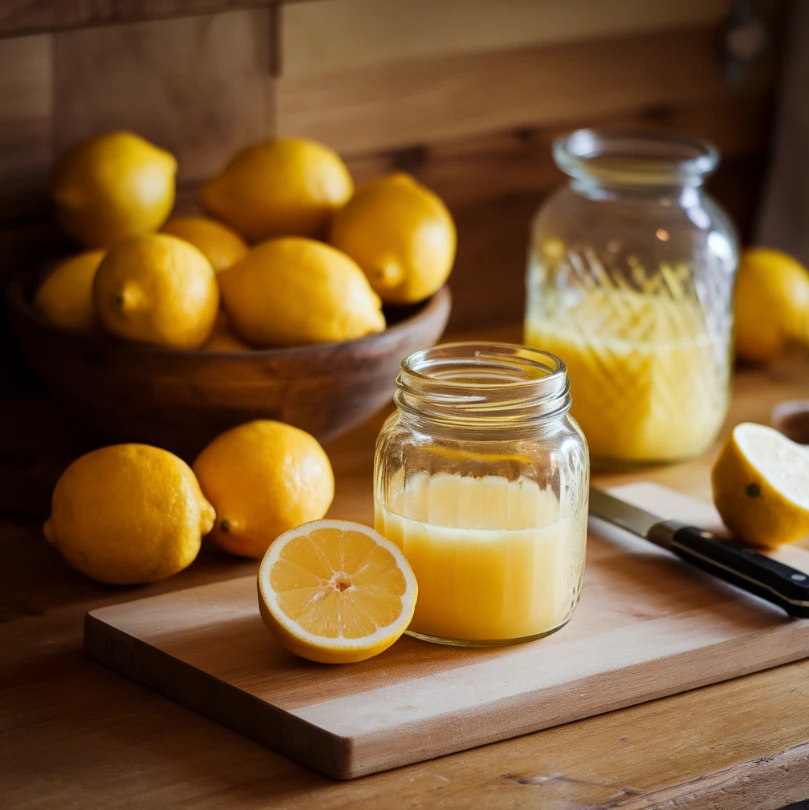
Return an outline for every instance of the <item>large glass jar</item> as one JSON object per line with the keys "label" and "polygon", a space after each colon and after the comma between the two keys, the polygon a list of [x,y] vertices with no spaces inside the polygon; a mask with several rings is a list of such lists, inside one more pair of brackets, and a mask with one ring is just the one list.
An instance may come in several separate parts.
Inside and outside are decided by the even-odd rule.
{"label": "large glass jar", "polygon": [[724,422],[729,399],[733,321],[732,301],[738,249],[733,227],[724,212],[700,187],[719,162],[716,150],[707,143],[673,134],[580,130],[554,143],[554,160],[571,177],[570,183],[550,197],[535,216],[529,249],[525,343],[559,355],[567,365],[574,400],[573,413],[586,435],[594,466],[666,462],[697,456],[710,446]]}
{"label": "large glass jar", "polygon": [[428,640],[464,646],[494,646],[532,640],[556,631],[568,621],[579,599],[584,568],[589,474],[588,451],[580,430],[568,413],[570,405],[569,385],[564,363],[552,355],[525,347],[491,343],[456,343],[417,352],[402,362],[395,399],[398,410],[388,419],[377,440],[375,464],[375,523],[377,530],[400,547],[413,567],[420,590],[409,634]]}

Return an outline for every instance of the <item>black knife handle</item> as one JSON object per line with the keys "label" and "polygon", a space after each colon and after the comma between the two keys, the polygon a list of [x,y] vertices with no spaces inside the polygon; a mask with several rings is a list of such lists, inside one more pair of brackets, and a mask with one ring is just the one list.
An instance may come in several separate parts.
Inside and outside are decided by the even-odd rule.
{"label": "black knife handle", "polygon": [[661,539],[666,532],[668,549],[683,559],[701,569],[725,581],[781,607],[792,617],[809,617],[809,574],[777,561],[746,547],[718,538],[710,533],[675,521],[666,521],[654,527],[650,532],[650,539],[653,532]]}

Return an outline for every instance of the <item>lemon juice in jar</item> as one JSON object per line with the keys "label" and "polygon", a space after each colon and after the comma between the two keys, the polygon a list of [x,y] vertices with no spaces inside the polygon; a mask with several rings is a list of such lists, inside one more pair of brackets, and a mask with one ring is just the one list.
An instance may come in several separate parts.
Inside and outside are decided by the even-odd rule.
{"label": "lemon juice in jar", "polygon": [[398,382],[397,411],[384,425],[377,443],[375,470],[375,523],[377,530],[401,548],[415,572],[420,592],[408,632],[426,640],[458,645],[493,646],[540,638],[559,629],[571,618],[580,594],[584,566],[589,470],[587,447],[575,422],[569,416],[569,386],[563,362],[545,352],[502,344],[450,344],[414,354],[403,363]]}
{"label": "lemon juice in jar", "polygon": [[733,321],[732,297],[737,261],[736,237],[726,214],[700,189],[703,180],[717,165],[718,155],[710,145],[673,134],[579,131],[555,143],[555,160],[571,177],[570,185],[556,193],[539,211],[533,225],[527,280],[525,343],[561,356],[568,368],[574,403],[572,411],[587,437],[594,464],[601,466],[672,461],[697,456],[711,445],[723,424],[729,400]]}

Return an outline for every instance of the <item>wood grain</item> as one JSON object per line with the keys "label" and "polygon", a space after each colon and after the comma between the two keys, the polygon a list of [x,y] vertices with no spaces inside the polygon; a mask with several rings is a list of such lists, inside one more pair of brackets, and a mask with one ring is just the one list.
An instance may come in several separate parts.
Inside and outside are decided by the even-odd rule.
{"label": "wood grain", "polygon": [[366,70],[343,71],[310,77],[280,77],[277,87],[277,132],[282,135],[303,135],[324,141],[349,156],[365,151],[426,144],[516,128],[565,125],[570,122],[597,120],[607,115],[619,116],[643,108],[718,102],[730,94],[718,70],[714,28],[691,28],[669,32],[479,54],[414,60]]}
{"label": "wood grain", "polygon": [[[4,0],[0,7],[0,36],[18,35],[35,31],[54,31],[175,16],[184,16],[274,5],[281,0],[69,0]],[[298,0],[283,0],[283,2],[295,2]]]}
{"label": "wood grain", "polygon": [[[434,807],[565,810],[586,807],[615,810],[680,807],[695,810],[774,810],[805,799],[809,773],[809,660],[450,756],[345,783],[334,783],[91,661],[80,653],[83,613],[100,606],[254,573],[255,562],[236,560],[207,547],[191,567],[174,578],[142,588],[110,588],[91,582],[71,570],[41,537],[41,524],[1,516],[0,617],[0,755],[4,764],[3,797],[8,805],[43,808],[192,806],[204,810],[233,807],[260,810],[268,807],[376,810],[391,803],[420,810]],[[337,478],[337,494],[331,515],[372,520],[371,475],[374,440],[383,415],[327,447]],[[742,420],[767,421],[775,402],[804,396],[809,379],[809,365],[803,362],[763,371],[743,370],[736,375],[728,427]],[[716,449],[700,460],[645,472],[644,476],[704,499],[708,494],[707,468]],[[454,337],[519,340],[519,326],[483,332],[455,333]],[[596,479],[602,486],[631,482],[631,472]],[[17,421],[5,420],[3,429],[16,429]]]}
{"label": "wood grain", "polygon": [[[809,621],[792,621],[780,610],[700,572],[627,532],[603,527],[588,536],[587,567],[581,603],[567,628],[539,642],[492,650],[449,649],[404,637],[382,656],[338,671],[295,658],[268,634],[257,612],[254,576],[106,608],[88,614],[84,648],[97,659],[293,759],[335,778],[352,778],[440,756],[702,686],[809,656]],[[715,526],[719,516],[701,503],[654,484],[615,489],[637,505],[689,524]],[[809,550],[788,548],[788,564],[809,572]]]}
{"label": "wood grain", "polygon": [[17,217],[30,214],[31,210],[40,210],[52,158],[52,132],[53,82],[52,37],[45,35],[0,41],[0,218],[10,210]]}
{"label": "wood grain", "polygon": [[607,5],[600,0],[500,0],[494,5],[488,0],[414,0],[403,3],[386,3],[375,0],[318,0],[281,8],[282,75],[286,77],[320,75],[363,67],[376,68],[390,63],[430,57],[494,51],[708,24],[717,24],[730,9],[729,0],[611,0]]}
{"label": "wood grain", "polygon": [[54,123],[57,152],[84,137],[108,130],[129,129],[173,152],[179,159],[178,180],[203,179],[220,170],[235,151],[248,143],[268,137],[272,126],[272,79],[270,73],[270,13],[266,8],[212,15],[70,31],[55,35],[56,97]]}

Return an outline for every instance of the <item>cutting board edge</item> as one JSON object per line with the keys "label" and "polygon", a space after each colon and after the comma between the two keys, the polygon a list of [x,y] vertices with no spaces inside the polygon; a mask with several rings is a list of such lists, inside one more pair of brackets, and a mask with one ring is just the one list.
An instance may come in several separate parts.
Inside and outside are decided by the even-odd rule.
{"label": "cutting board edge", "polygon": [[[495,734],[482,735],[471,743],[467,740],[447,743],[445,737],[439,747],[428,745],[428,738],[445,730],[449,721],[438,716],[432,721],[433,729],[425,729],[423,724],[410,730],[402,727],[396,737],[399,741],[410,736],[420,743],[418,756],[407,760],[383,756],[381,752],[385,741],[383,730],[354,738],[354,758],[365,763],[363,767],[353,769],[353,776],[363,776],[467,750],[601,715],[763,671],[809,657],[809,637],[802,641],[780,649],[774,638],[772,653],[744,672],[739,672],[724,654],[726,646],[738,648],[738,638],[655,659],[653,667],[664,672],[674,660],[681,666],[692,658],[703,669],[683,687],[682,681],[675,678],[641,693],[617,692],[615,701],[606,708],[594,711],[594,705],[604,702],[596,695],[617,686],[611,680],[628,683],[636,670],[645,670],[649,682],[649,662],[643,662],[624,669],[598,673],[576,683],[578,693],[585,690],[593,696],[591,701],[573,711],[557,713],[537,722],[523,721]],[[501,714],[507,705],[509,711],[522,718],[530,716],[531,703],[537,701],[535,692],[490,703],[484,714],[475,716],[468,712],[455,717],[452,722],[460,724],[472,721],[485,725],[491,717]],[[542,701],[564,699],[565,685],[550,691],[543,690]],[[724,667],[709,672],[705,652],[710,650],[711,658],[724,662]],[[751,637],[746,643],[756,646],[760,656],[760,638]]]}
{"label": "cutting board edge", "polygon": [[[354,741],[318,727],[291,713],[270,704],[106,623],[91,611],[85,615],[83,649],[88,656],[237,733],[241,734],[281,755],[335,779],[346,780],[358,776],[354,763]],[[188,687],[200,679],[205,685],[204,689]],[[227,721],[222,719],[223,710],[216,708],[224,705],[228,708]]]}

